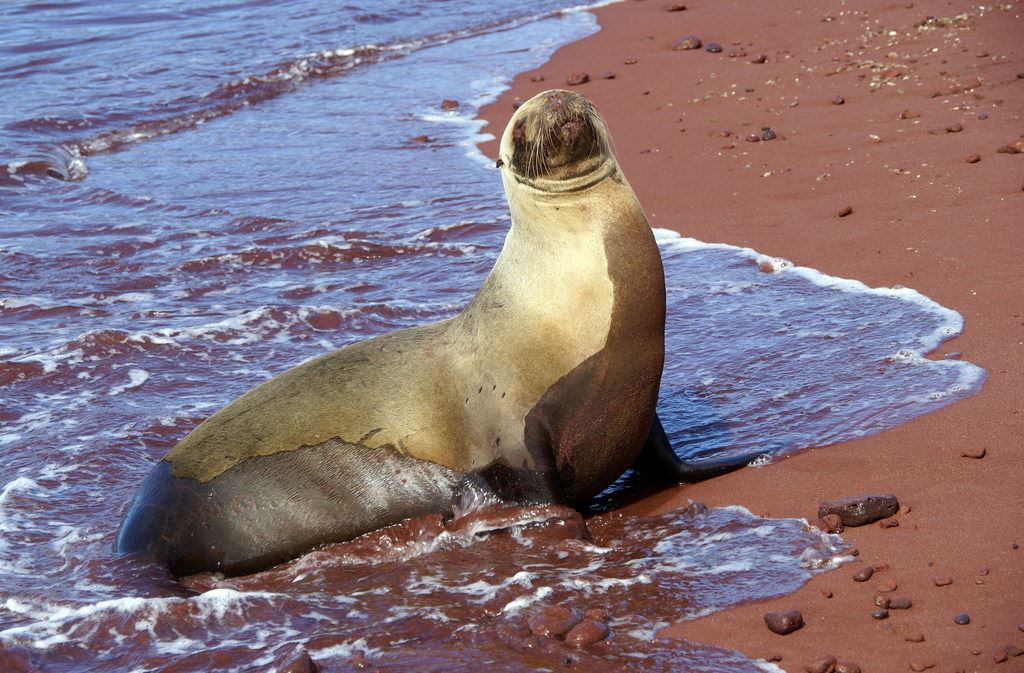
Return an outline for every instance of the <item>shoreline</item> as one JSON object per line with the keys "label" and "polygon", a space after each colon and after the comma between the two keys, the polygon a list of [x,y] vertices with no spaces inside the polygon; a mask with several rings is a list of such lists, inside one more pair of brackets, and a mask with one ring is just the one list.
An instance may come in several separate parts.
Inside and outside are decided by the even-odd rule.
{"label": "shoreline", "polygon": [[[847,528],[841,536],[860,551],[857,562],[817,576],[795,593],[670,626],[662,634],[738,650],[752,659],[770,659],[791,673],[826,655],[857,663],[863,671],[1019,670],[1024,658],[1000,662],[1006,646],[1024,647],[1024,510],[1024,392],[1024,229],[1022,222],[1024,157],[996,150],[1024,132],[1023,5],[995,5],[983,10],[965,1],[891,4],[873,0],[853,10],[832,4],[810,7],[788,0],[762,8],[732,0],[667,11],[665,2],[625,2],[595,9],[600,32],[558,49],[547,64],[516,76],[511,88],[479,111],[487,132],[499,137],[515,102],[548,88],[573,88],[593,99],[612,131],[617,155],[653,225],[703,240],[745,247],[874,287],[908,286],[964,316],[963,334],[940,345],[932,357],[953,353],[988,370],[980,393],[876,435],[834,446],[807,449],[766,466],[660,492],[626,508],[634,514],[655,514],[684,506],[689,497],[711,506],[742,505],[760,516],[803,517],[814,523],[820,500],[862,493],[895,493],[902,503],[895,528]],[[789,636],[777,636],[763,625],[765,611],[800,609],[807,625]],[[873,620],[874,598],[888,581],[897,587],[885,595],[911,598],[913,607]],[[722,52],[670,49],[672,42],[685,34],[722,44]],[[866,564],[877,568],[871,581],[854,583],[851,575]],[[568,75],[587,72],[591,81],[567,87]],[[747,141],[767,125],[777,139]],[[479,144],[485,156],[494,158],[496,140]],[[957,626],[952,617],[968,612],[972,623]],[[984,447],[982,460],[960,455]]]}

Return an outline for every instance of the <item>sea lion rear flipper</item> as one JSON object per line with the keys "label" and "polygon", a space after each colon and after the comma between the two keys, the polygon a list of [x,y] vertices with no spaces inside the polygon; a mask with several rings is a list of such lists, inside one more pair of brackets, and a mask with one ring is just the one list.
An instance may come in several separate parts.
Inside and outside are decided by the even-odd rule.
{"label": "sea lion rear flipper", "polygon": [[652,481],[663,483],[694,483],[705,480],[740,469],[760,456],[762,452],[752,452],[738,456],[731,456],[693,462],[688,462],[679,458],[674,451],[659,418],[655,415],[651,426],[650,433],[632,467],[641,476]]}

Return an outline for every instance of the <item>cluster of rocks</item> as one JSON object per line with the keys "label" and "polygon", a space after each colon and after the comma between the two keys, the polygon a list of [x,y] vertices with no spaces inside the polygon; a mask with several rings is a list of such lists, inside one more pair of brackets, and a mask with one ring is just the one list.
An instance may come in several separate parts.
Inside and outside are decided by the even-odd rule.
{"label": "cluster of rocks", "polygon": [[531,634],[535,637],[560,639],[568,645],[579,648],[594,644],[607,638],[610,633],[607,611],[600,609],[591,609],[582,614],[579,610],[562,606],[549,606],[537,612],[529,619],[528,624]]}

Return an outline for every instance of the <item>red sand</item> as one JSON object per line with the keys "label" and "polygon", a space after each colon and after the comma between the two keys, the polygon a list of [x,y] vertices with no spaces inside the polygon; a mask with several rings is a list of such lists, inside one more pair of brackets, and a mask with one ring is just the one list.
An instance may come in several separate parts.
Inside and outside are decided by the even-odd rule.
{"label": "red sand", "polygon": [[[697,485],[669,489],[630,508],[641,513],[672,509],[693,498],[711,505],[741,504],[762,515],[816,518],[816,506],[824,498],[867,492],[895,492],[903,505],[895,529],[873,525],[844,531],[844,538],[859,547],[861,561],[882,567],[869,582],[854,583],[852,566],[821,575],[793,595],[674,625],[665,634],[735,648],[752,657],[781,656],[780,665],[792,673],[824,654],[855,662],[866,672],[919,670],[932,663],[935,671],[1023,671],[1024,657],[997,663],[1004,646],[1024,643],[1024,551],[1024,497],[1024,215],[1024,154],[999,153],[996,149],[1024,133],[1024,23],[1021,2],[989,5],[983,10],[968,2],[837,2],[694,0],[685,11],[667,12],[662,1],[627,2],[597,10],[600,33],[559,50],[547,65],[516,77],[513,88],[482,113],[499,136],[518,98],[565,85],[570,73],[588,72],[592,81],[577,87],[601,109],[615,138],[617,154],[653,225],[705,240],[736,244],[875,286],[906,285],[965,315],[964,335],[942,347],[986,368],[990,376],[980,394],[871,438],[803,452],[763,469],[749,469]],[[911,597],[914,605],[880,622],[871,618],[878,584],[888,579],[899,585],[891,595]],[[788,636],[774,635],[762,623],[766,610],[801,609],[807,626]],[[722,45],[722,53],[670,50],[675,38],[691,34]],[[748,142],[745,137],[769,125],[779,137],[772,142]],[[961,452],[983,446],[988,452],[981,460],[961,457]],[[968,611],[971,624],[954,625],[953,616]],[[953,584],[937,588],[933,577],[950,576]],[[924,642],[907,642],[906,635],[922,633]],[[494,142],[482,146],[493,157]]]}

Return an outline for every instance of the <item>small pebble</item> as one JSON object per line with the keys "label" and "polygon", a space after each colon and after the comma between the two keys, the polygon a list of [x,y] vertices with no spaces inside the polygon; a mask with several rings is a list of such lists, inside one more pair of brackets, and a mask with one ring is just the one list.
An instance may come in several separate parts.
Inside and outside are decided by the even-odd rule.
{"label": "small pebble", "polygon": [[980,120],[984,120],[988,119],[988,113],[984,112],[980,112],[976,117]]}
{"label": "small pebble", "polygon": [[425,135],[419,135],[411,138],[412,141],[425,143],[430,142],[429,136]]}
{"label": "small pebble", "polygon": [[898,586],[896,582],[891,579],[885,579],[876,584],[876,590],[881,593],[890,593],[896,590],[897,586]]}
{"label": "small pebble", "polygon": [[954,618],[954,623],[961,625],[966,625],[970,623],[970,617],[967,612],[957,614]]}
{"label": "small pebble", "polygon": [[830,533],[841,533],[844,529],[841,518],[836,514],[827,514],[822,520],[826,531]]}
{"label": "small pebble", "polygon": [[769,141],[773,140],[777,137],[775,133],[771,128],[767,127],[763,127],[761,137],[762,141]]}
{"label": "small pebble", "polygon": [[875,571],[872,566],[865,566],[854,573],[853,580],[857,582],[864,582],[870,579],[873,575]]}
{"label": "small pebble", "polygon": [[934,663],[929,662],[911,661],[909,665],[912,670],[919,673],[929,669],[934,668]]}
{"label": "small pebble", "polygon": [[993,661],[996,663],[1002,663],[1008,660],[1008,655],[1004,652],[998,652],[993,655]]}
{"label": "small pebble", "polygon": [[879,527],[885,529],[897,527],[899,526],[899,521],[895,519],[885,519],[879,522]]}
{"label": "small pebble", "polygon": [[688,8],[685,4],[676,2],[678,3],[673,3],[665,7],[665,11],[674,12],[684,11]]}
{"label": "small pebble", "polygon": [[452,99],[443,99],[441,105],[441,109],[448,110],[458,108],[460,105],[459,101]]}
{"label": "small pebble", "polygon": [[888,618],[889,614],[888,610],[884,609],[880,609],[873,612],[871,614],[872,617],[877,620],[883,620]]}
{"label": "small pebble", "polygon": [[745,136],[745,140],[749,142],[759,142],[761,139],[760,135],[753,132]]}
{"label": "small pebble", "polygon": [[827,589],[821,591],[821,594],[824,598],[829,599],[833,597],[834,595],[832,591]]}
{"label": "small pebble", "polygon": [[841,661],[834,666],[834,673],[861,673],[861,669],[859,665],[853,662]]}
{"label": "small pebble", "polygon": [[874,603],[875,605],[880,608],[886,609],[890,606],[891,598],[881,594],[875,596]]}
{"label": "small pebble", "polygon": [[671,46],[671,50],[689,50],[698,49],[703,45],[701,40],[698,36],[694,36],[685,36],[677,39]]}
{"label": "small pebble", "polygon": [[837,95],[832,98],[832,101],[831,101],[833,105],[842,105],[845,103],[845,99],[842,95]]}
{"label": "small pebble", "polygon": [[539,74],[531,77],[530,80],[532,82],[541,82],[545,81],[545,77],[543,74]]}
{"label": "small pebble", "polygon": [[919,632],[914,632],[905,636],[904,640],[907,642],[912,642],[916,643],[925,641],[925,637],[923,633]]}
{"label": "small pebble", "polygon": [[963,451],[959,454],[963,457],[975,459],[980,459],[984,458],[987,452],[986,448],[983,447],[979,448],[974,448]]}
{"label": "small pebble", "polygon": [[962,132],[963,128],[962,124],[958,123],[954,123],[946,127],[946,133],[957,133]]}
{"label": "small pebble", "polygon": [[804,623],[802,615],[799,611],[795,610],[787,611],[769,612],[764,615],[764,620],[768,628],[773,632],[780,635],[786,635],[795,631],[803,627]]}
{"label": "small pebble", "polygon": [[932,579],[936,587],[942,587],[950,585],[953,583],[953,579],[948,576],[938,576]]}
{"label": "small pebble", "polygon": [[908,109],[901,112],[900,117],[903,120],[920,118],[921,114],[920,112],[914,111]]}
{"label": "small pebble", "polygon": [[837,216],[841,218],[849,216],[853,212],[853,208],[851,206],[847,206],[837,211]]}
{"label": "small pebble", "polygon": [[723,49],[721,45],[717,43],[708,43],[705,48],[707,52],[714,53],[720,53]]}
{"label": "small pebble", "polygon": [[577,647],[581,647],[601,641],[608,637],[609,633],[609,629],[607,625],[599,621],[587,619],[581,622],[574,627],[566,634],[565,639],[566,644]]}
{"label": "small pebble", "polygon": [[613,71],[607,71],[602,74],[602,78],[608,80],[615,79],[616,75]]}
{"label": "small pebble", "polygon": [[758,54],[752,58],[750,62],[756,64],[762,64],[766,62],[767,56],[763,54]]}
{"label": "small pebble", "polygon": [[627,58],[622,62],[626,65],[633,65],[637,63],[639,59],[635,58]]}
{"label": "small pebble", "polygon": [[570,75],[567,79],[567,84],[571,86],[580,85],[590,81],[590,77],[588,73],[582,72],[578,72]]}
{"label": "small pebble", "polygon": [[912,600],[907,597],[898,597],[890,600],[888,607],[890,609],[895,609],[904,610],[912,607]]}
{"label": "small pebble", "polygon": [[980,162],[981,156],[977,153],[969,155],[966,159],[967,163],[971,163],[972,164]]}
{"label": "small pebble", "polygon": [[828,655],[814,660],[805,666],[804,669],[807,673],[834,673],[836,664],[837,662],[835,657]]}

